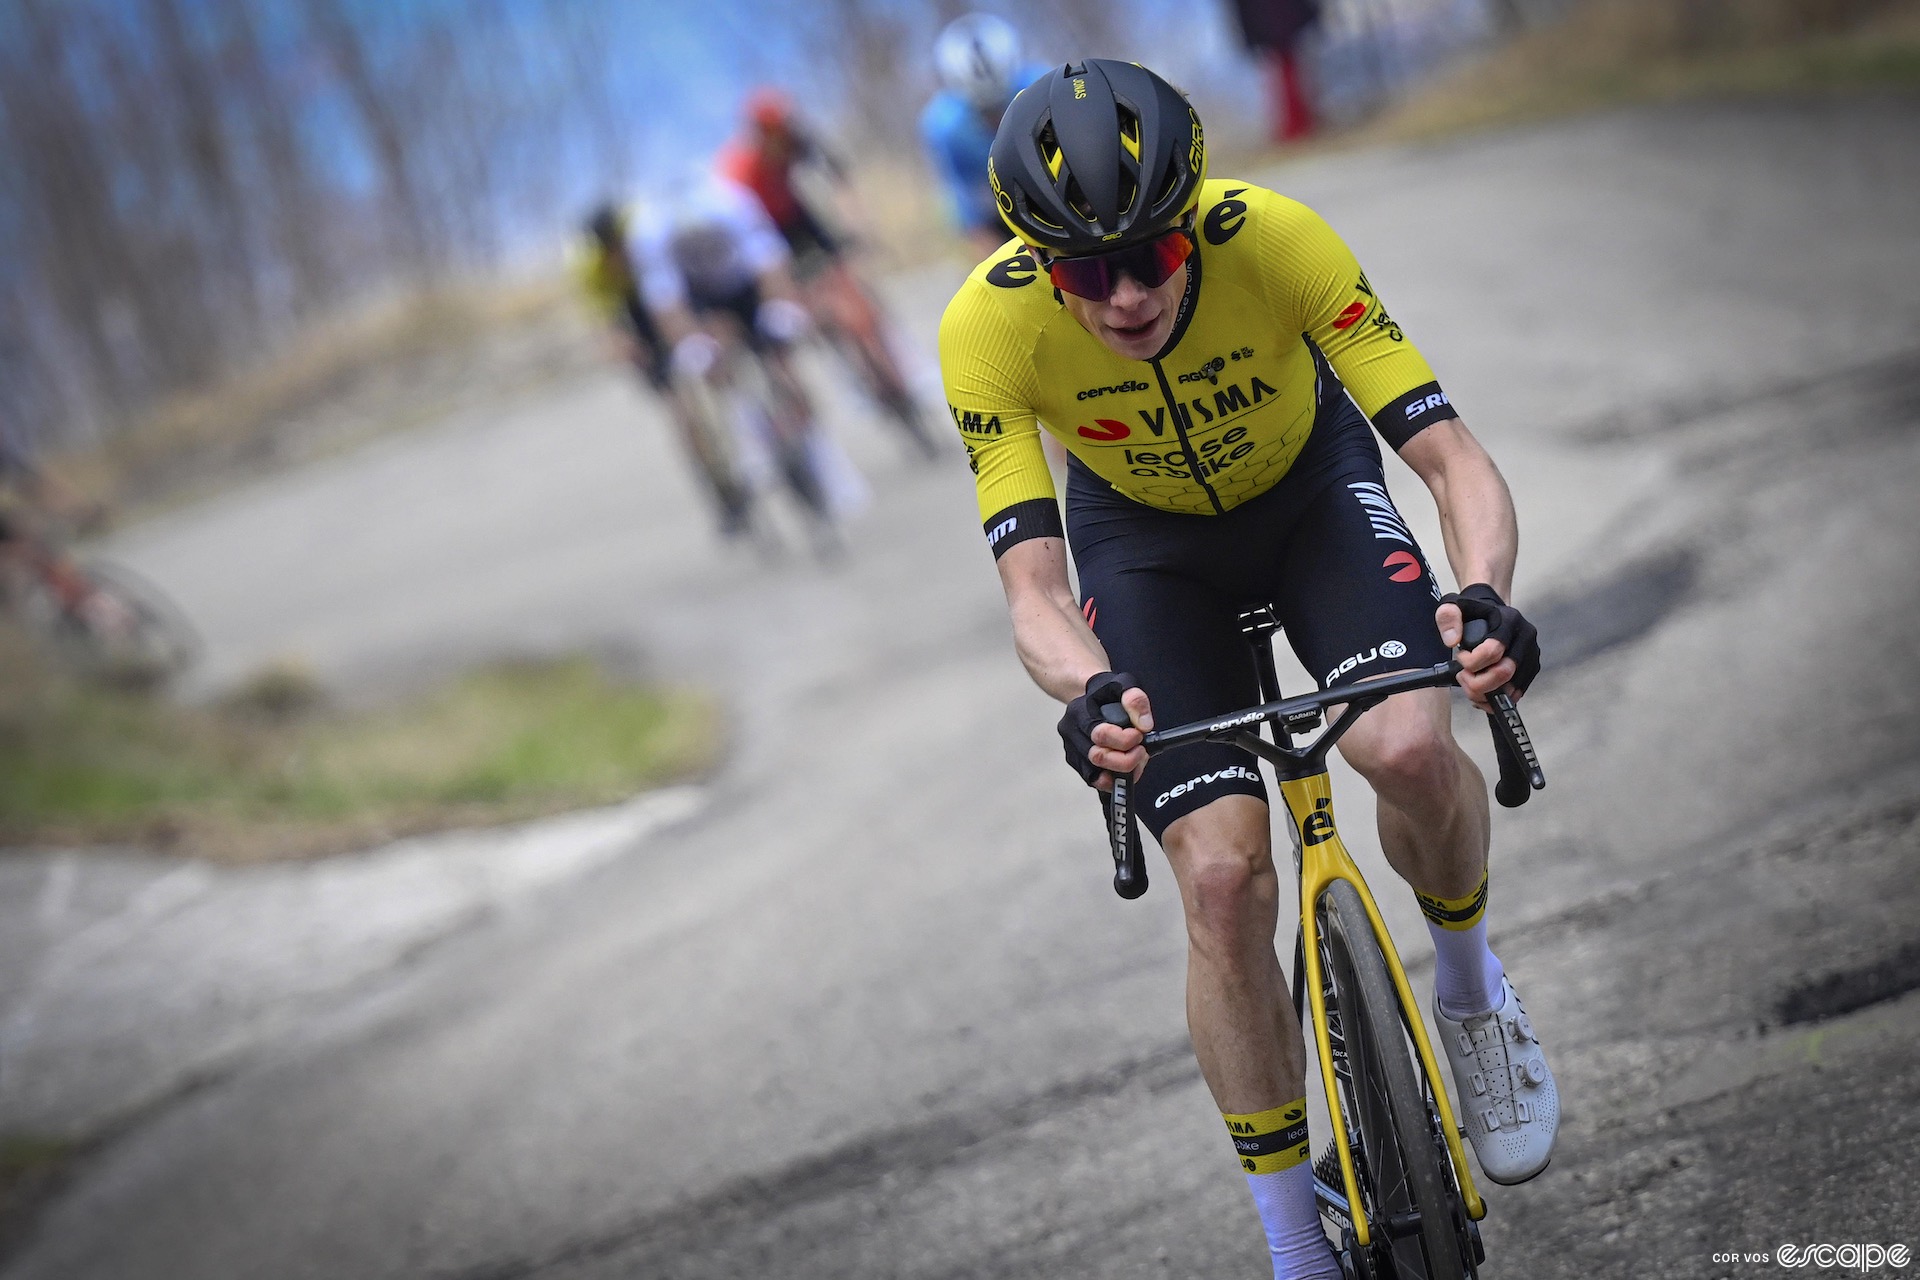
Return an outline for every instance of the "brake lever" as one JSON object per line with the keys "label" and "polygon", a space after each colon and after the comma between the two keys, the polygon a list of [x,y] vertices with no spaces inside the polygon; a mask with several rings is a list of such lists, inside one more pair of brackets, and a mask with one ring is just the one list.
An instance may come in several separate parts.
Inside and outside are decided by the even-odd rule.
{"label": "brake lever", "polygon": [[[1126,900],[1137,899],[1148,890],[1148,877],[1135,814],[1130,803],[1131,779],[1124,775],[1114,774],[1111,792],[1104,795],[1111,853],[1115,867],[1113,885],[1116,894]],[[1131,718],[1120,704],[1109,703],[1101,707],[1102,721],[1119,727],[1132,727]]]}

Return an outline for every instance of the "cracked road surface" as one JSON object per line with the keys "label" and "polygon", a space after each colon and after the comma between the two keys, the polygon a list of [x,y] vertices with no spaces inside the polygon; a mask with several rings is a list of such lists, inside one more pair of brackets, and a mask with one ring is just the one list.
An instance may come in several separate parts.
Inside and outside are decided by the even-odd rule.
{"label": "cracked road surface", "polygon": [[[296,650],[331,679],[370,690],[484,653],[602,645],[729,693],[736,750],[699,809],[447,927],[402,964],[315,950],[351,981],[303,973],[223,1002],[218,986],[176,998],[142,915],[96,961],[149,1005],[100,1031],[63,948],[178,864],[9,854],[7,942],[0,944],[0,999],[36,1014],[0,1077],[0,1127],[86,1139],[101,1117],[133,1117],[93,1144],[15,1233],[5,1277],[1260,1277],[1266,1264],[1246,1192],[1184,1043],[1182,927],[1166,881],[1134,905],[1111,897],[1094,806],[1058,761],[1049,706],[1019,671],[962,466],[915,470],[877,433],[848,432],[880,495],[839,568],[760,565],[712,547],[662,428],[613,374],[445,421],[133,530],[118,550],[181,595],[208,629],[216,678]],[[1555,1165],[1531,1186],[1488,1189],[1488,1277],[1739,1276],[1775,1269],[1712,1259],[1791,1243],[1920,1241],[1920,680],[1920,573],[1920,100],[1835,97],[1643,108],[1427,147],[1327,157],[1260,177],[1319,208],[1348,238],[1516,488],[1525,543],[1518,595],[1540,613],[1550,668],[1525,705],[1552,784],[1497,824],[1491,932],[1554,1056],[1567,1116]],[[1410,895],[1361,853],[1422,989],[1432,966]],[[925,342],[957,270],[895,281],[896,306]],[[1365,793],[1348,774],[1334,784],[1357,851],[1368,845]],[[346,924],[387,901],[372,890],[302,925]],[[223,1046],[218,1073],[199,1076],[186,1027]],[[1394,479],[1427,546],[1438,547],[1430,505]],[[275,962],[271,930],[233,961]]]}

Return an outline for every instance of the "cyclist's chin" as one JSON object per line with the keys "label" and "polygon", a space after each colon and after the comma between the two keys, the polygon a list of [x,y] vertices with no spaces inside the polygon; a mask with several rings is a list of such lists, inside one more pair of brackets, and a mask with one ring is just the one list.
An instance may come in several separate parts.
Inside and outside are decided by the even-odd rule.
{"label": "cyclist's chin", "polygon": [[1160,351],[1172,327],[1173,317],[1171,311],[1162,311],[1143,323],[1114,325],[1101,321],[1096,324],[1095,333],[1106,346],[1116,354],[1128,359],[1149,360]]}

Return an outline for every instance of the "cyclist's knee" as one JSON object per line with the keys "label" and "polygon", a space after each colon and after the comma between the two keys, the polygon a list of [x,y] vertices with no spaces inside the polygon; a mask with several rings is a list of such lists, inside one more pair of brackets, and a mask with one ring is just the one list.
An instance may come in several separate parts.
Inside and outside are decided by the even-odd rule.
{"label": "cyclist's knee", "polygon": [[1167,832],[1165,842],[1168,855],[1180,871],[1190,932],[1197,940],[1233,938],[1271,909],[1277,897],[1264,804],[1252,798],[1231,795],[1177,821]]}
{"label": "cyclist's knee", "polygon": [[1459,787],[1459,754],[1449,727],[1420,718],[1405,717],[1384,726],[1346,754],[1348,760],[1382,798],[1404,806],[1422,806],[1448,800]]}

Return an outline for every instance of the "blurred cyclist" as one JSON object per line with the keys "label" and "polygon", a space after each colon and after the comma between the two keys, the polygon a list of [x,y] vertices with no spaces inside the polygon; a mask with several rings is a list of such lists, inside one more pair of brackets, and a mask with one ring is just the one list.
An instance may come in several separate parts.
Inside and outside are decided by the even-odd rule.
{"label": "blurred cyclist", "polygon": [[835,337],[876,401],[928,452],[935,450],[933,439],[921,430],[918,410],[888,336],[890,328],[875,300],[845,257],[845,246],[795,187],[796,172],[810,169],[823,174],[843,191],[851,189],[847,167],[799,120],[788,97],[778,90],[763,87],[750,94],[746,104],[747,132],[724,147],[716,158],[715,169],[725,178],[752,192],[789,246],[797,275],[808,283],[807,305],[828,335]]}
{"label": "blurred cyclist", "polygon": [[919,120],[923,144],[946,189],[950,213],[978,256],[990,254],[1009,239],[986,178],[990,147],[1004,111],[1018,90],[1048,72],[1048,66],[1022,61],[1020,37],[1009,23],[991,14],[973,13],[955,20],[942,31],[935,44],[934,59],[944,88],[927,103]]}
{"label": "blurred cyclist", "polygon": [[858,476],[816,429],[813,406],[791,360],[791,349],[811,328],[810,312],[799,302],[787,244],[759,201],[747,189],[716,174],[703,174],[680,186],[672,201],[644,210],[632,240],[643,301],[670,345],[672,369],[684,377],[707,379],[725,375],[721,365],[728,343],[741,342],[763,362],[776,398],[773,444],[790,484],[822,516],[857,502]]}
{"label": "blurred cyclist", "polygon": [[573,268],[585,294],[613,327],[620,356],[634,366],[666,405],[685,446],[707,486],[724,534],[731,535],[743,529],[751,496],[726,460],[717,454],[707,436],[698,428],[684,399],[674,388],[669,344],[641,296],[640,279],[628,241],[629,212],[608,201],[595,208],[584,223],[582,236],[570,251]]}

